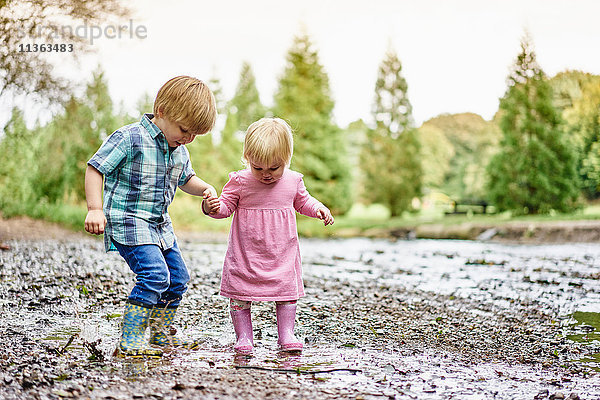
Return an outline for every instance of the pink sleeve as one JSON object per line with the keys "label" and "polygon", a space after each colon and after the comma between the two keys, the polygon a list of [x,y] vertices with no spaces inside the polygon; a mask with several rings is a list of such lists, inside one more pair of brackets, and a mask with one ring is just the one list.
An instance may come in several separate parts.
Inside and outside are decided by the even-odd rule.
{"label": "pink sleeve", "polygon": [[297,192],[294,201],[294,207],[300,214],[315,218],[317,217],[317,210],[324,207],[322,203],[321,203],[309,194],[305,186],[302,178],[300,177],[298,184]]}
{"label": "pink sleeve", "polygon": [[241,186],[239,182],[239,178],[236,172],[231,172],[229,175],[229,180],[224,187],[222,192],[219,198],[220,206],[220,210],[215,214],[209,214],[210,217],[217,219],[221,219],[229,217],[237,208],[240,195]]}

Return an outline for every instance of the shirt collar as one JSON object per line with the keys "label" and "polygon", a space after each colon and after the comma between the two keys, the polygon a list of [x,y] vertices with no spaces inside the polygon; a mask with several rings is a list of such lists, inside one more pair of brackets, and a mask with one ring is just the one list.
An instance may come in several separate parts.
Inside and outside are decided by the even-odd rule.
{"label": "shirt collar", "polygon": [[155,139],[159,134],[163,134],[159,127],[150,120],[155,116],[152,114],[146,113],[148,114],[144,114],[140,122],[143,127],[148,131],[153,139]]}

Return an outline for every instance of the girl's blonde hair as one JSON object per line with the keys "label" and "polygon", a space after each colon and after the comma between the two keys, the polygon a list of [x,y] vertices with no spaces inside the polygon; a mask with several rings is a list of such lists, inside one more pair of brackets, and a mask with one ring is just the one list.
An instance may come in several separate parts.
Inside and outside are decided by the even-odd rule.
{"label": "girl's blonde hair", "polygon": [[279,118],[262,118],[249,126],[246,132],[244,143],[242,160],[247,166],[250,160],[266,165],[272,165],[279,162],[285,163],[286,167],[290,164],[293,152],[293,138],[291,129],[287,122]]}

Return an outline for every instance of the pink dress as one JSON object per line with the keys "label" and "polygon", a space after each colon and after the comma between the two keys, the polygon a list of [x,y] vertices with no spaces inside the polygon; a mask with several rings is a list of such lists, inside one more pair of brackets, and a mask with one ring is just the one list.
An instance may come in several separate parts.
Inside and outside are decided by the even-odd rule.
{"label": "pink dress", "polygon": [[300,173],[286,169],[279,180],[271,184],[264,184],[254,177],[249,169],[231,173],[220,197],[220,211],[216,214],[211,214],[212,218],[226,218],[235,212],[230,231],[228,247],[224,262],[221,284],[221,295],[229,298],[246,301],[286,301],[295,300],[304,295],[300,253],[296,222],[296,212],[315,218],[318,209],[324,206],[307,192]]}

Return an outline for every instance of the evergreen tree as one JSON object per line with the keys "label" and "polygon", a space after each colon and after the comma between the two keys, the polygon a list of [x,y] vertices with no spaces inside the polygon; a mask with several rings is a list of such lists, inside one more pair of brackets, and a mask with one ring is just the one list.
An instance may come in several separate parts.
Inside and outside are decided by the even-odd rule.
{"label": "evergreen tree", "polygon": [[[223,162],[223,158],[220,151],[222,122],[224,119],[223,115],[226,109],[226,101],[224,100],[222,88],[220,81],[214,74],[207,84],[215,97],[218,114],[217,121],[213,131],[197,137],[194,141],[186,146],[189,152],[193,167],[196,171],[198,175],[203,177],[218,189],[222,187],[227,180],[228,170]],[[202,199],[193,199],[198,202]]]}
{"label": "evergreen tree", "polygon": [[102,140],[122,125],[122,118],[114,114],[112,101],[109,95],[107,82],[101,69],[97,69],[93,74],[91,82],[87,85],[84,97],[80,99],[73,96],[65,106],[64,113],[57,116],[46,126],[40,130],[40,142],[42,147],[53,151],[41,151],[37,160],[38,164],[43,166],[33,178],[38,198],[49,203],[66,200],[81,201],[85,199],[84,177],[87,161],[101,145]]}
{"label": "evergreen tree", "polygon": [[304,174],[307,187],[311,193],[338,214],[346,212],[352,204],[350,188],[350,173],[347,163],[346,145],[340,129],[331,121],[334,104],[331,96],[328,76],[319,62],[318,55],[307,34],[295,38],[292,46],[287,55],[287,65],[279,81],[279,85],[275,98],[274,115],[288,121],[295,133],[294,155],[291,167]]}
{"label": "evergreen tree", "polygon": [[493,157],[488,166],[490,199],[501,210],[510,210],[516,213],[547,213],[551,211],[567,212],[575,207],[578,194],[578,182],[575,153],[564,137],[559,113],[552,103],[552,90],[536,60],[529,38],[525,37],[521,42],[521,49],[508,80],[508,88],[500,103],[501,118],[500,125],[503,135],[498,153]]}
{"label": "evergreen tree", "polygon": [[239,170],[242,166],[241,159],[243,135],[249,125],[255,121],[265,116],[266,109],[261,103],[258,90],[257,91],[255,78],[249,63],[244,62],[240,73],[240,77],[234,97],[229,101],[227,109],[227,120],[221,136],[222,140],[220,147],[220,153],[223,159],[223,162],[227,170]]}
{"label": "evergreen tree", "polygon": [[420,146],[416,131],[413,127],[412,108],[407,95],[407,83],[401,73],[402,65],[395,52],[390,50],[380,64],[376,84],[373,111],[376,126],[369,134],[361,156],[364,178],[365,197],[370,201],[386,205],[390,210],[392,216],[397,216],[408,210],[412,210],[412,199],[421,195],[422,185],[422,168],[419,155]]}
{"label": "evergreen tree", "polygon": [[34,131],[27,128],[23,116],[23,112],[15,108],[12,112],[11,118],[4,129],[4,134],[0,140],[0,184],[0,209],[5,217],[27,214],[27,207],[35,204],[34,191],[31,180],[31,175],[35,173],[38,166],[35,153],[32,149],[38,148]]}

